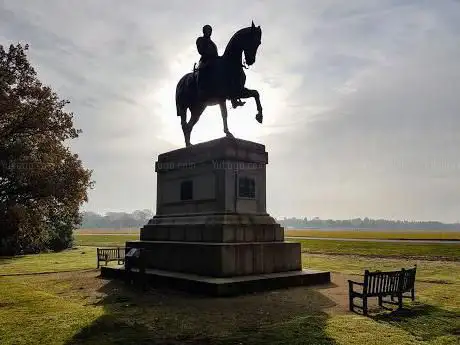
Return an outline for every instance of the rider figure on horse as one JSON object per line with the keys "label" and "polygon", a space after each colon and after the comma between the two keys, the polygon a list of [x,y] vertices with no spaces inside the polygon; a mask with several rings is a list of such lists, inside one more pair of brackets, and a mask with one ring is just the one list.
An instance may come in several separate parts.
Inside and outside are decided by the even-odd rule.
{"label": "rider figure on horse", "polygon": [[[199,74],[203,73],[206,76],[203,78],[199,78],[199,84],[202,84],[204,79],[205,89],[209,89],[209,73],[211,72],[212,64],[219,57],[217,47],[215,43],[211,40],[212,28],[210,25],[206,25],[202,28],[203,32],[203,36],[198,37],[196,41],[196,46],[198,51],[201,56],[199,63],[198,70],[199,68]],[[243,102],[239,99],[231,99],[232,107],[235,108],[239,106],[243,106],[246,102]]]}
{"label": "rider figure on horse", "polygon": [[203,28],[203,36],[198,37],[196,41],[197,50],[201,56],[200,61],[200,65],[203,65],[212,60],[218,57],[218,52],[217,47],[213,41],[211,40],[212,28],[210,25],[205,25]]}

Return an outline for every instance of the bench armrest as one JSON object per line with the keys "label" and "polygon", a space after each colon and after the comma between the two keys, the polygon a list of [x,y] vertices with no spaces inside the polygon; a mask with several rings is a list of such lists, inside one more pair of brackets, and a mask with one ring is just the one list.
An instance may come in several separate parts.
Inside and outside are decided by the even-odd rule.
{"label": "bench armrest", "polygon": [[354,284],[362,286],[364,286],[364,283],[356,282],[349,280],[348,279],[349,284]]}

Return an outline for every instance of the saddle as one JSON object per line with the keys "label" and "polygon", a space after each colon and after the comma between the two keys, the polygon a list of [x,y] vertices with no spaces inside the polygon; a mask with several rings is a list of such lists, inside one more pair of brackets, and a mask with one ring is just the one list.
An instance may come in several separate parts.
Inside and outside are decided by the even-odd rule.
{"label": "saddle", "polygon": [[[226,70],[226,66],[222,65],[220,56],[208,61],[199,60],[198,67],[194,63],[193,73],[199,97],[203,99],[218,97],[227,97],[233,92],[230,90],[237,90],[241,87],[238,82],[237,78],[236,80],[232,77],[236,74],[238,78],[237,71],[232,71]],[[243,106],[246,102],[242,102],[239,98],[231,97],[232,103],[232,107],[235,108],[239,106]]]}
{"label": "saddle", "polygon": [[193,73],[199,93],[208,94],[213,91],[219,88],[220,84],[217,82],[223,78],[219,78],[220,72],[219,64],[220,60],[220,56],[209,61],[200,61],[198,64],[194,63]]}

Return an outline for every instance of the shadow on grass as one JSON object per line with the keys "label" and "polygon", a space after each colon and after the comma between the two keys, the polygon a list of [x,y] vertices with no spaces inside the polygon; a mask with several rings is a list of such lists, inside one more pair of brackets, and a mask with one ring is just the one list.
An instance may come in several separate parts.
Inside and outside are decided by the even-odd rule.
{"label": "shadow on grass", "polygon": [[[15,262],[20,261],[26,256],[0,256],[0,276],[6,276],[10,274],[6,273],[7,269],[8,271],[8,265],[10,265],[14,263]],[[4,266],[3,268],[1,267]]]}
{"label": "shadow on grass", "polygon": [[434,306],[417,302],[413,302],[402,310],[395,310],[390,313],[376,315],[372,317],[375,321],[389,324],[392,326],[398,327],[413,335],[420,340],[429,341],[442,336],[460,336],[460,313],[451,311]]}
{"label": "shadow on grass", "polygon": [[66,345],[87,344],[251,344],[323,344],[332,345],[336,343],[324,332],[328,316],[323,309],[332,307],[336,304],[319,292],[320,289],[300,287],[235,297],[220,298],[197,296],[170,290],[149,288],[145,290],[131,286],[119,281],[109,281],[98,290],[104,297],[93,304],[104,306],[105,314],[73,337]]}
{"label": "shadow on grass", "polygon": [[15,260],[19,260],[25,256],[0,256],[0,265],[9,264]]}

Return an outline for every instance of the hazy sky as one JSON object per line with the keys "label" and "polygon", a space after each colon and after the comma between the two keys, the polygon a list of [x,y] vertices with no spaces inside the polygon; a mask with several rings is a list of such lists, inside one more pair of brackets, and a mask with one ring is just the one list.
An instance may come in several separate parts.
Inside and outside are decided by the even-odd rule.
{"label": "hazy sky", "polygon": [[[263,126],[255,121],[256,108],[251,99],[244,107],[229,111],[229,126],[235,136],[265,144],[269,155],[267,208],[273,216],[318,216],[323,218],[380,217],[400,219],[459,221],[460,214],[460,2],[452,0],[420,1],[383,0],[321,1],[241,1],[146,1],[99,0],[70,2],[58,0],[0,0],[0,44],[21,42],[30,44],[30,57],[42,80],[71,102],[68,109],[75,113],[75,125],[84,132],[72,145],[87,167],[94,170],[95,188],[85,209],[100,212],[154,208],[156,195],[154,163],[158,154],[183,146],[183,134],[175,112],[174,93],[176,82],[200,59],[194,43],[205,23],[214,27],[213,37],[221,54],[233,32],[254,22],[262,27],[262,41],[256,62],[247,73],[247,87],[260,90],[265,117]],[[192,143],[221,137],[223,133],[218,107],[209,107],[192,132]]]}

